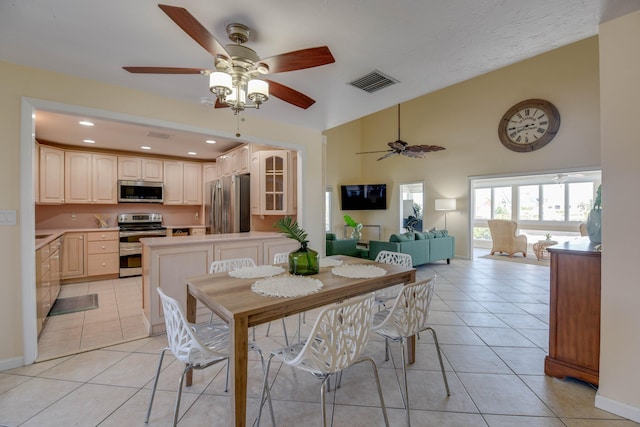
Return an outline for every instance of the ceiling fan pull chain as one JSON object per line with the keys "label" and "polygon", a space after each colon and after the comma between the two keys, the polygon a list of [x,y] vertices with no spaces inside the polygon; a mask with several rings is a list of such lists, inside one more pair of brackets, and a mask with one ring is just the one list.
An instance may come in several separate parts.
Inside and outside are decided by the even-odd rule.
{"label": "ceiling fan pull chain", "polygon": [[238,137],[242,136],[241,135],[239,130],[240,118],[240,114],[239,111],[236,115],[237,121],[237,131],[235,136]]}

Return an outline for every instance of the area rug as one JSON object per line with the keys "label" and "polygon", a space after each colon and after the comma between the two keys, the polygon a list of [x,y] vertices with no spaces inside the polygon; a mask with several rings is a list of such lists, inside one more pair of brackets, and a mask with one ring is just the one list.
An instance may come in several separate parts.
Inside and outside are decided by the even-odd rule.
{"label": "area rug", "polygon": [[58,298],[55,302],[50,311],[48,316],[53,316],[72,313],[89,310],[96,309],[99,307],[98,302],[98,294],[89,294],[85,295],[65,298]]}
{"label": "area rug", "polygon": [[534,256],[528,256],[523,258],[521,254],[517,254],[510,258],[507,254],[501,254],[496,253],[493,255],[488,255],[480,256],[479,258],[510,262],[524,264],[543,266],[550,267],[550,260],[547,259],[539,260]]}

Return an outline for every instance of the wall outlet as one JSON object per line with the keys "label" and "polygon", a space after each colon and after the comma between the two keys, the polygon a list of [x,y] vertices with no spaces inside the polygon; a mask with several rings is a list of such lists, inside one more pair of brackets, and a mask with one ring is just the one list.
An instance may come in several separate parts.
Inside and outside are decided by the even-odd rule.
{"label": "wall outlet", "polygon": [[74,221],[76,220],[76,215],[77,214],[73,213],[71,215],[71,220]]}
{"label": "wall outlet", "polygon": [[195,214],[195,219],[198,219],[199,218],[199,214],[197,211]]}

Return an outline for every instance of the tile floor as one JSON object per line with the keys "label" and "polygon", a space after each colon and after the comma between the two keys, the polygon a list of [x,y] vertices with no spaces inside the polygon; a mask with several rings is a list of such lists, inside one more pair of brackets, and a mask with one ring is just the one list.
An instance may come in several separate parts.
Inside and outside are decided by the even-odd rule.
{"label": "tile floor", "polygon": [[142,277],[130,277],[126,278],[63,285],[59,297],[63,298],[91,294],[98,294],[98,302],[99,308],[85,311],[49,317],[38,341],[38,361],[43,361],[63,356],[103,347],[147,336],[142,309]]}
{"label": "tile floor", "polygon": [[[437,295],[433,302],[431,319],[443,349],[451,396],[446,395],[433,345],[427,332],[417,342],[417,362],[410,367],[409,382],[413,426],[612,426],[616,427],[639,425],[594,407],[595,388],[575,380],[559,380],[543,375],[543,360],[547,350],[549,267],[476,258],[481,252],[475,255],[473,261],[455,259],[450,265],[436,264],[419,268],[419,278],[438,274]],[[164,336],[144,338],[101,349],[55,359],[0,373],[0,426],[143,426],[153,377],[159,351],[167,343]],[[370,368],[363,364],[344,372],[342,387],[327,394],[327,413],[332,426],[377,426],[383,424]],[[281,426],[319,425],[319,382],[307,374],[274,364],[271,371],[272,393],[277,422]],[[228,394],[224,392],[224,367],[212,367],[194,374],[194,384],[183,393],[179,426],[227,425]],[[400,391],[401,374],[398,348],[394,347],[391,361],[384,362],[383,341],[373,336],[367,350],[378,364],[391,426],[405,426]],[[166,358],[149,426],[170,425],[177,379],[182,367],[173,358]],[[250,354],[247,413],[250,420],[255,419],[261,379],[260,364],[255,354]],[[264,326],[257,331],[258,345],[267,350],[283,344],[280,322],[272,322],[270,337],[264,337]],[[297,328],[297,316],[286,320],[289,331]],[[309,312],[304,328],[309,328],[314,316]],[[271,425],[269,417],[263,417],[263,426]]]}

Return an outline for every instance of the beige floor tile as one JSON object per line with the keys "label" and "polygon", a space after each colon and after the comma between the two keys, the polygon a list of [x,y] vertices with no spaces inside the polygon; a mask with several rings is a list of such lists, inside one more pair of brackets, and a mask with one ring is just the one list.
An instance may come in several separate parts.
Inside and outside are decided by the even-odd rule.
{"label": "beige floor tile", "polygon": [[544,362],[547,352],[541,349],[537,348],[511,347],[492,347],[493,351],[505,362],[514,373],[521,375],[544,375]]}
{"label": "beige floor tile", "polygon": [[511,427],[515,426],[526,427],[564,427],[565,425],[563,422],[556,418],[544,417],[520,416],[492,415],[485,415],[485,421],[488,423],[489,427]]}
{"label": "beige floor tile", "polygon": [[561,380],[547,376],[541,375],[539,376],[522,376],[522,380],[551,408],[558,417],[578,418],[618,419],[620,418],[608,412],[595,408],[594,404],[596,392],[595,388],[585,383],[573,379]]}
{"label": "beige floor tile", "polygon": [[494,314],[488,313],[463,312],[461,313],[457,313],[459,317],[463,320],[465,324],[469,326],[488,327],[508,327],[508,325],[501,320]]}
{"label": "beige floor tile", "polygon": [[23,424],[26,427],[35,426],[39,427],[69,425],[90,427],[97,425],[137,391],[133,389],[124,387],[111,387],[92,384],[84,384]]}
{"label": "beige floor tile", "polygon": [[543,402],[527,386],[521,379],[514,375],[495,374],[458,373],[458,375],[480,412],[493,414],[539,416],[549,417],[554,415]]}
{"label": "beige floor tile", "polygon": [[44,378],[59,379],[86,382],[102,372],[112,366],[126,356],[126,353],[122,353],[99,350],[96,351],[81,353],[68,358],[68,359],[43,373],[40,376]]}
{"label": "beige floor tile", "polygon": [[[102,427],[120,427],[124,426],[157,427],[163,427],[170,426],[173,415],[176,396],[175,392],[159,390],[156,393],[152,409],[150,416],[149,423],[144,423],[151,395],[151,389],[140,390],[112,413],[99,425]],[[199,396],[196,394],[183,393],[181,400],[179,416],[180,418],[188,411]],[[179,427],[185,427],[189,425],[185,420],[180,422]],[[214,425],[212,422],[200,425]]]}
{"label": "beige floor tile", "polygon": [[14,374],[0,373],[0,394],[4,393],[9,390],[26,381],[30,378],[28,377]]}
{"label": "beige floor tile", "polygon": [[0,396],[0,425],[17,425],[26,421],[82,385],[82,383],[67,381],[62,381],[39,378],[31,378],[6,392]]}
{"label": "beige floor tile", "polygon": [[536,347],[533,343],[527,339],[518,332],[510,328],[495,328],[473,327],[473,331],[489,346]]}
{"label": "beige floor tile", "polygon": [[543,329],[548,327],[547,323],[544,322],[535,316],[530,314],[513,314],[497,313],[496,316],[512,328],[517,329],[533,328],[534,329]]}
{"label": "beige floor tile", "polygon": [[132,353],[115,364],[97,376],[90,380],[92,384],[115,385],[127,387],[142,387],[152,380],[155,375],[155,371],[157,367],[157,359],[156,355],[137,353]]}
{"label": "beige floor tile", "polygon": [[561,418],[567,427],[638,427],[640,423],[636,423],[629,420],[609,420],[587,419],[571,419]]}
{"label": "beige floor tile", "polygon": [[507,374],[512,373],[511,369],[489,348],[485,346],[444,345],[440,347],[455,372],[495,373],[500,373]]}

